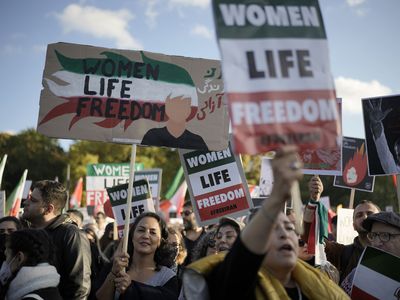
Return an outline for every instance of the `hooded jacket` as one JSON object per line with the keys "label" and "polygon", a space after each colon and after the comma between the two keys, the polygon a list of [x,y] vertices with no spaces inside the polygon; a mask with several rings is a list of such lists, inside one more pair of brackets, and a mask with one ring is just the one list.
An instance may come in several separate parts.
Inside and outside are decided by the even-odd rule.
{"label": "hooded jacket", "polygon": [[57,288],[60,278],[59,274],[57,272],[55,267],[46,263],[42,263],[35,266],[26,266],[21,268],[18,272],[16,276],[11,282],[6,295],[6,300],[33,299],[58,300],[62,299]]}
{"label": "hooded jacket", "polygon": [[63,214],[56,217],[54,221],[48,225],[45,229],[51,237],[55,247],[55,265],[61,277],[60,280],[59,289],[60,293],[64,299],[85,299],[89,296],[91,281],[90,277],[91,273],[91,258],[90,245],[88,239],[79,229],[74,222],[70,219],[68,215]]}

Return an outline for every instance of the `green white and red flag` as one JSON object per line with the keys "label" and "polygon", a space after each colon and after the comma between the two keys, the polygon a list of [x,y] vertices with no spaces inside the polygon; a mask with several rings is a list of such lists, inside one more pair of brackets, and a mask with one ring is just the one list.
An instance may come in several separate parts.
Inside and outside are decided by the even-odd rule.
{"label": "green white and red flag", "polygon": [[6,204],[6,214],[17,217],[19,213],[20,208],[25,184],[28,171],[26,168],[19,182],[10,195],[7,199]]}
{"label": "green white and red flag", "polygon": [[7,159],[8,155],[7,157],[7,154],[5,154],[2,159],[0,165],[0,189],[1,191],[1,186],[3,174],[4,172],[5,166]]}
{"label": "green white and red flag", "polygon": [[244,2],[240,0],[214,0],[213,6],[216,29],[222,60],[222,68],[225,88],[229,106],[236,152],[252,154],[267,152],[285,144],[297,144],[301,150],[336,147],[340,133],[340,125],[333,78],[330,70],[327,38],[318,0],[268,0],[252,2]]}
{"label": "green white and red flag", "polygon": [[84,178],[80,177],[76,185],[73,193],[71,196],[69,204],[69,207],[72,208],[80,207],[81,205],[82,196],[83,190],[83,179]]}
{"label": "green white and red flag", "polygon": [[400,258],[376,248],[366,247],[357,267],[354,277],[351,295],[352,299],[368,300],[377,299],[399,299],[400,295]]}

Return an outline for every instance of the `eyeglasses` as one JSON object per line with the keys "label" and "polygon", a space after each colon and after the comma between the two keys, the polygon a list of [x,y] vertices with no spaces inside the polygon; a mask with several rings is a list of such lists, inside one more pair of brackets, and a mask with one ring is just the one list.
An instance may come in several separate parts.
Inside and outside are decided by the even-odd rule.
{"label": "eyeglasses", "polygon": [[396,234],[394,234],[386,232],[369,232],[367,235],[368,239],[371,241],[375,240],[378,236],[381,242],[389,242],[392,237],[399,236],[400,234],[400,233]]}
{"label": "eyeglasses", "polygon": [[300,239],[298,241],[299,247],[304,247],[306,243],[304,240]]}
{"label": "eyeglasses", "polygon": [[187,211],[182,211],[182,215],[187,216],[191,215],[193,212],[194,211],[185,210]]}

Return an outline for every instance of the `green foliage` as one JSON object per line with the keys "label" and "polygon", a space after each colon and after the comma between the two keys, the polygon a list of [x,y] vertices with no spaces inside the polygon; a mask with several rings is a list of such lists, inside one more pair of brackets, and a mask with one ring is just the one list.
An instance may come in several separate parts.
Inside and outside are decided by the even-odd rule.
{"label": "green foliage", "polygon": [[44,136],[38,133],[33,129],[28,129],[16,135],[12,135],[5,133],[0,133],[0,157],[2,158],[4,154],[8,154],[8,157],[3,176],[2,189],[6,190],[8,196],[23,174],[24,169],[28,169],[28,175],[27,179],[35,181],[43,179],[55,179],[57,176],[62,183],[65,178],[65,173],[67,162],[65,153],[56,139],[52,139]]}

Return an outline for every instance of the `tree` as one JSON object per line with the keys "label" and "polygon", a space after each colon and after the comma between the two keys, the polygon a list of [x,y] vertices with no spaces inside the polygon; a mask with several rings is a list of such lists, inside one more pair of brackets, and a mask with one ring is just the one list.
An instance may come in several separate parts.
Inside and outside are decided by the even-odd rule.
{"label": "tree", "polygon": [[33,129],[27,129],[15,135],[4,133],[0,133],[0,157],[8,153],[8,157],[3,176],[3,182],[2,186],[8,195],[15,186],[23,173],[24,169],[28,169],[28,180],[36,181],[43,179],[55,179],[57,176],[62,183],[65,178],[66,164],[66,155],[64,151],[60,146],[57,139],[52,139],[38,133]]}

